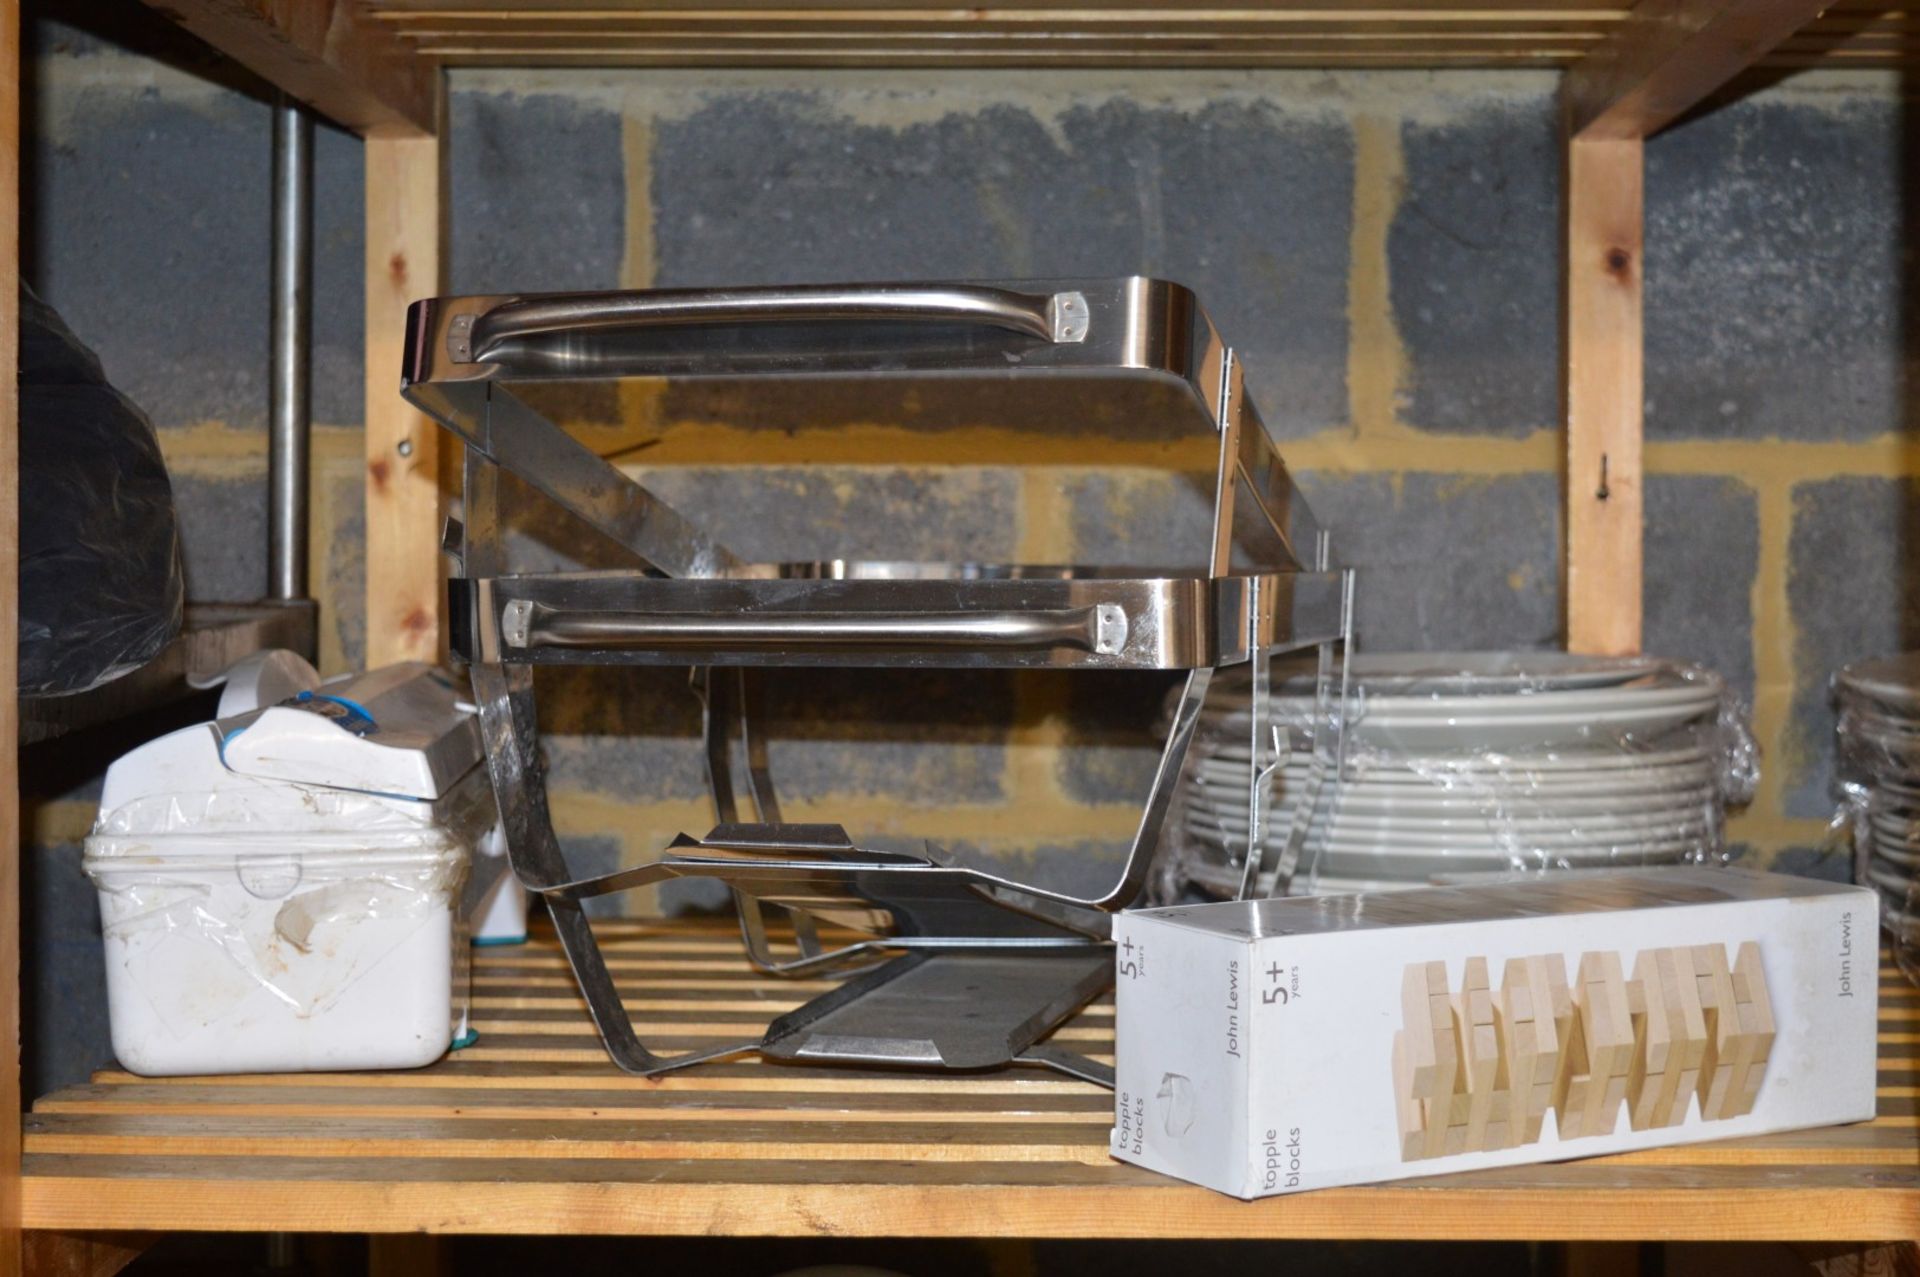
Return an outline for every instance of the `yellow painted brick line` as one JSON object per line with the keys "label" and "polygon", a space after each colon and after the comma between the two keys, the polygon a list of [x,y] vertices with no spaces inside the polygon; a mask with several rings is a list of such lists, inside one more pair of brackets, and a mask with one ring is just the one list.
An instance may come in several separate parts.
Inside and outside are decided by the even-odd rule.
{"label": "yellow painted brick line", "polygon": [[[853,423],[773,432],[699,420],[643,429],[578,422],[571,425],[604,453],[628,452],[644,444],[646,464],[623,466],[631,474],[666,466],[805,465],[970,467],[1004,465],[1104,471],[1132,468],[1210,475],[1217,453],[1212,435],[1197,434],[1172,440],[1130,440],[1036,433],[988,425],[929,430],[875,423]],[[1349,394],[1353,401],[1353,421],[1282,443],[1282,456],[1293,470],[1454,473],[1492,475],[1552,472],[1561,464],[1563,443],[1558,426],[1543,425],[1518,438],[1421,430],[1393,415],[1405,360],[1391,326],[1355,307],[1349,347]],[[1920,474],[1920,444],[1894,433],[1853,441],[1760,439],[1648,441],[1645,456],[1647,473],[1723,476],[1752,485],[1787,485],[1836,476],[1899,476]],[[1354,287],[1378,291],[1366,262],[1356,255]],[[1355,221],[1355,237],[1370,236],[1370,222]]]}
{"label": "yellow painted brick line", "polygon": [[1794,687],[1794,628],[1787,597],[1791,527],[1791,498],[1789,489],[1777,483],[1756,486],[1757,560],[1750,600],[1753,622],[1751,638],[1755,684],[1752,711],[1755,736],[1763,760],[1755,795],[1746,815],[1732,825],[1742,835],[1751,830],[1779,833],[1777,822],[1783,820],[1784,778],[1791,765],[1787,755],[1788,726]]}
{"label": "yellow painted brick line", "polygon": [[[1727,839],[1730,844],[1746,844],[1762,855],[1790,848],[1825,848],[1835,857],[1851,857],[1851,848],[1838,846],[1828,847],[1830,830],[1827,821],[1807,818],[1792,818],[1758,810],[1760,804],[1757,800],[1752,807],[1730,816],[1727,825]],[[1769,747],[1768,759],[1778,758],[1775,747]]]}
{"label": "yellow painted brick line", "polygon": [[1388,434],[1398,436],[1398,399],[1406,365],[1405,351],[1395,325],[1390,286],[1389,241],[1391,228],[1404,187],[1404,159],[1399,121],[1363,114],[1353,121],[1354,160],[1349,275],[1347,386],[1353,429],[1333,435],[1332,457],[1314,455],[1327,449],[1327,435],[1282,448],[1289,467],[1339,469],[1372,468],[1370,443]]}
{"label": "yellow painted brick line", "polygon": [[[1068,742],[1070,711],[1069,692],[1063,680],[1035,671],[1017,671],[1013,678],[1015,721],[1008,735],[1002,786],[1012,800],[1024,808],[1037,804],[1056,811],[1073,803],[1061,787],[1058,769]],[[1116,838],[1132,832],[1138,823],[1138,809],[1129,809],[1129,816],[1105,834]],[[1086,824],[1071,820],[1065,837],[1086,837]],[[1027,837],[1045,837],[1046,822],[1042,822]]]}
{"label": "yellow painted brick line", "polygon": [[[156,431],[169,472],[207,477],[232,477],[240,475],[265,475],[267,437],[264,428],[256,430],[237,428],[216,419],[182,426],[165,427]],[[311,437],[311,454],[315,471],[330,463],[351,463],[357,468],[364,458],[364,432],[360,425],[315,424]]]}
{"label": "yellow painted brick line", "polygon": [[57,800],[36,802],[30,800],[23,802],[22,819],[28,842],[34,845],[46,845],[79,841],[90,833],[98,812],[98,803],[81,800]]}
{"label": "yellow painted brick line", "polygon": [[1806,441],[1775,438],[1744,438],[1736,440],[1653,440],[1645,445],[1644,462],[1651,473],[1721,475],[1737,478],[1751,486],[1773,485],[1785,488],[1801,483],[1839,476],[1895,476],[1920,474],[1920,441],[1903,433],[1890,433],[1859,440]]}

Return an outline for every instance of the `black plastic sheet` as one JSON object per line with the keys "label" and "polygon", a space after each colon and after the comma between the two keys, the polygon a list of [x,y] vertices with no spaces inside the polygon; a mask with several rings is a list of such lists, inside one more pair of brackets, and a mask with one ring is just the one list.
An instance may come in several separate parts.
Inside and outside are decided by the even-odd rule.
{"label": "black plastic sheet", "polygon": [[108,383],[97,357],[44,302],[23,286],[20,302],[20,378],[19,501],[20,555],[19,688],[22,695],[50,696],[83,692],[137,668],[152,658],[179,632],[185,593],[174,497],[153,425],[139,407]]}

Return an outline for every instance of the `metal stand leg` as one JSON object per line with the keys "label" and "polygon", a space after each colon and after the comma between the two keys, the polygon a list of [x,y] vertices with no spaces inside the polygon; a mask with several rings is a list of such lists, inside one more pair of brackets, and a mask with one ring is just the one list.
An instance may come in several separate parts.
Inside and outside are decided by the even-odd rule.
{"label": "metal stand leg", "polygon": [[[731,825],[739,822],[739,808],[733,781],[733,733],[737,731],[747,766],[748,790],[759,825],[773,826],[783,823],[772,780],[764,732],[764,694],[757,671],[741,668],[698,667],[692,672],[689,684],[703,706],[703,736],[707,774],[718,825]],[[732,893],[748,958],[769,974],[815,974],[824,952],[813,916],[803,911],[782,908],[736,890]],[[768,930],[769,923],[783,917],[793,929],[799,953],[797,959],[783,960],[774,953]]]}
{"label": "metal stand leg", "polygon": [[671,1058],[656,1056],[639,1042],[579,901],[546,892],[570,882],[571,876],[552,826],[537,742],[532,668],[476,663],[470,670],[488,764],[513,870],[525,885],[544,894],[554,927],[613,1063],[627,1072],[648,1075],[754,1049],[757,1043],[749,1042]]}
{"label": "metal stand leg", "polygon": [[1271,653],[1259,642],[1260,585],[1257,580],[1253,583],[1254,605],[1250,610],[1250,682],[1249,709],[1250,730],[1248,774],[1248,833],[1242,866],[1242,876],[1237,898],[1246,900],[1256,893],[1266,853],[1267,790],[1276,768],[1283,764],[1282,749],[1277,739],[1269,740]]}
{"label": "metal stand leg", "polygon": [[[1321,806],[1330,765],[1334,783],[1332,798],[1337,804],[1346,766],[1346,726],[1349,715],[1350,666],[1353,638],[1354,571],[1342,573],[1341,628],[1337,659],[1333,652],[1334,644],[1324,643],[1319,646],[1315,722],[1317,739],[1304,792],[1295,801],[1287,841],[1275,869],[1273,893],[1289,892],[1310,827]],[[1318,851],[1314,863],[1308,866],[1309,880],[1317,873]]]}

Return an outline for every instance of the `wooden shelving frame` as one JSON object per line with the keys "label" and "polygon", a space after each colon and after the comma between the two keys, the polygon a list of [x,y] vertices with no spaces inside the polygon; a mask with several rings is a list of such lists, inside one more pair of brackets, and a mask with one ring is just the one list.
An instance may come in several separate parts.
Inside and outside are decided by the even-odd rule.
{"label": "wooden shelving frame", "polygon": [[[439,434],[396,395],[403,304],[441,290],[445,212],[442,70],[458,66],[755,66],[1556,67],[1566,71],[1566,585],[1569,646],[1595,652],[1633,652],[1640,643],[1641,549],[1642,189],[1643,141],[1752,66],[1904,66],[1920,46],[1905,4],[1776,0],[1565,0],[1550,6],[1503,0],[1395,7],[1355,0],[1225,10],[1182,3],[1090,11],[1016,0],[1000,8],[724,7],[708,0],[151,0],[163,13],[366,141],[366,408],[369,661],[436,655],[445,634],[438,535],[443,506]],[[0,270],[0,456],[12,457],[16,430],[19,0],[0,0]],[[1517,1217],[1533,1235],[1612,1237],[1684,1235],[1643,1204],[1605,1215],[1558,1190],[1563,1172],[1503,1189],[1528,1208],[1519,1217],[1475,1210],[1472,1193],[1446,1195],[1463,1213],[1438,1236],[1513,1236]],[[1248,1222],[1247,1235],[1407,1236],[1397,1205],[1378,1198],[1341,1223],[1338,1201],[1316,1201],[1238,1217],[1211,1198],[1190,1203],[1212,1220],[1294,1220],[1279,1230]],[[1805,1173],[1802,1188],[1860,1227],[1920,1237],[1920,1192],[1861,1198],[1840,1154]],[[1725,1224],[1700,1223],[1698,1236],[1836,1235],[1772,1196],[1760,1214],[1709,1175],[1693,1177],[1695,1212],[1724,1212]],[[89,1219],[85,1197],[63,1196],[58,1218],[24,1220],[69,1231],[38,1236],[34,1252],[111,1271],[133,1246],[89,1231],[134,1225]],[[0,463],[0,688],[12,689],[17,572],[16,465]],[[9,690],[0,701],[0,874],[18,881],[17,707]],[[23,1264],[19,1124],[0,1122],[0,1277]],[[18,892],[0,893],[0,1034],[18,1039]],[[0,1052],[0,1107],[20,1111],[17,1059]],[[203,1226],[275,1228],[286,1218],[227,1216]],[[434,1229],[441,1217],[389,1215],[379,1228]],[[1911,1126],[1911,1078],[1899,1090]],[[1903,1127],[1909,1176],[1916,1150]],[[1787,1223],[1759,1227],[1764,1212]],[[163,1211],[139,1226],[168,1224]]]}

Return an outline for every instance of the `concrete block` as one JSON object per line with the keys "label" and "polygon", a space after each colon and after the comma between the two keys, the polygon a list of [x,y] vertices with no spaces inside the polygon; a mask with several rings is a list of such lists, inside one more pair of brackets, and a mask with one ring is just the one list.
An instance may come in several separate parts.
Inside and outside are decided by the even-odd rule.
{"label": "concrete block", "polygon": [[689,689],[685,669],[645,669],[634,667],[555,667],[539,671],[536,687],[543,744],[555,792],[578,790],[634,801],[703,798],[707,792],[700,738],[700,705]]}
{"label": "concrete block", "polygon": [[687,879],[671,881],[660,884],[657,894],[659,912],[663,917],[732,916],[734,909],[732,893],[719,882]]}
{"label": "concrete block", "polygon": [[1189,568],[1206,565],[1210,552],[1214,475],[1142,469],[1068,472],[1062,476],[1059,492],[1071,511],[1073,561],[1092,565]]}
{"label": "concrete block", "polygon": [[1903,108],[1896,94],[1799,95],[1780,90],[1699,116],[1661,134],[1646,149],[1646,427],[1651,438],[1857,439],[1904,427],[1907,422],[1907,268],[1903,186],[1908,167],[1903,141]]}
{"label": "concrete block", "polygon": [[991,803],[1005,799],[1006,737],[1016,715],[1015,681],[1008,673],[996,671],[828,670],[784,670],[766,678],[770,767],[781,796],[805,801],[858,797],[892,800],[902,825],[911,827],[911,809],[957,803]]}
{"label": "concrete block", "polygon": [[261,598],[266,586],[266,487],[263,474],[232,478],[204,478],[174,474],[172,482],[183,547],[188,598],[200,601],[245,601]]}
{"label": "concrete block", "polygon": [[1406,418],[1422,429],[1518,437],[1555,424],[1559,419],[1562,266],[1561,247],[1559,105],[1553,92],[1528,92],[1469,98],[1463,108],[1438,121],[1412,120],[1401,127],[1406,185],[1390,233],[1388,249],[1394,321],[1407,353]]}
{"label": "concrete block", "polygon": [[53,846],[22,848],[22,1023],[29,1028],[22,1036],[23,1093],[29,1096],[87,1081],[92,1072],[112,1061],[97,892],[80,872],[80,848],[76,843]]}
{"label": "concrete block", "polygon": [[1122,868],[1127,844],[1108,840],[1088,840],[1062,844],[1046,843],[1025,848],[990,849],[968,843],[952,849],[957,862],[1046,890],[1071,893],[1086,897],[1104,893],[1114,885]]}
{"label": "concrete block", "polygon": [[693,109],[654,118],[651,155],[656,279],[668,285],[813,281],[1147,274],[1167,275],[1195,287],[1229,340],[1245,352],[1257,397],[1277,432],[1297,435],[1343,420],[1352,145],[1346,125],[1318,108],[1227,92],[1183,105],[1149,104],[1065,87],[1037,100],[1026,90],[983,90],[934,78],[907,108],[898,89],[850,87],[840,92],[713,90]]}
{"label": "concrete block", "polygon": [[1853,862],[1850,848],[1795,847],[1777,851],[1765,859],[1764,867],[1772,871],[1839,882],[1851,882],[1853,875]]}
{"label": "concrete block", "polygon": [[517,94],[457,91],[450,95],[449,177],[453,214],[449,276],[454,292],[502,293],[617,288],[625,249],[626,187],[619,115],[587,101],[557,93]]}
{"label": "concrete block", "polygon": [[[562,853],[575,878],[588,878],[613,872],[623,866],[620,843],[615,838],[594,836],[561,836],[559,840]],[[625,892],[589,898],[582,903],[582,909],[590,917],[619,917],[625,915]],[[537,899],[532,906],[531,918],[537,918],[541,906]]]}
{"label": "concrete block", "polygon": [[[108,376],[163,426],[216,420],[251,429],[264,423],[267,409],[270,117],[268,106],[239,92],[161,77],[157,86],[148,62],[118,54],[45,56],[37,65],[39,127],[30,141],[27,217],[31,282],[101,356]],[[356,422],[361,418],[362,179],[359,141],[322,126],[315,147],[314,413],[321,421]]]}
{"label": "concrete block", "polygon": [[1802,483],[1794,488],[1788,596],[1793,633],[1795,686],[1783,757],[1774,764],[1785,768],[1787,815],[1818,819],[1830,815],[1834,720],[1829,691],[1831,675],[1848,662],[1920,646],[1920,592],[1914,589],[1916,552],[1920,552],[1920,482],[1855,476]]}
{"label": "concrete block", "polygon": [[1011,468],[806,466],[802,467],[662,467],[642,472],[641,481],[749,562],[785,562],[832,558],[1006,562],[1016,559],[1022,529],[1020,471]]}
{"label": "concrete block", "polygon": [[310,580],[320,602],[320,625],[332,629],[343,669],[360,669],[366,661],[366,556],[365,483],[357,472],[332,481],[329,497],[333,525],[323,538],[319,561],[310,564]]}
{"label": "concrete block", "polygon": [[364,423],[366,394],[364,371],[365,315],[365,173],[363,144],[355,136],[324,124],[317,126],[314,151],[313,251],[314,255],[311,374],[311,415],[316,424],[357,425]]}
{"label": "concrete block", "polygon": [[1730,689],[1750,707],[1753,695],[1752,590],[1758,562],[1758,519],[1755,493],[1738,479],[1709,476],[1651,475],[1645,482],[1644,650],[1655,655],[1702,664],[1726,676]]}
{"label": "concrete block", "polygon": [[[1004,797],[1005,738],[1015,718],[1015,698],[1011,676],[995,672],[836,670],[778,670],[765,676],[766,732],[775,791],[784,802],[847,802],[850,831],[867,798],[895,799],[901,809],[996,801]],[[543,737],[555,791],[578,790],[630,800],[705,800],[708,790],[700,734],[699,703],[687,689],[684,668],[544,671],[539,688]],[[739,802],[747,803],[745,775],[734,776]]]}
{"label": "concrete block", "polygon": [[1102,673],[1075,675],[1066,689],[1067,738],[1056,767],[1062,790],[1076,801],[1087,803],[1142,803],[1146,799],[1164,742],[1164,720],[1168,699],[1184,681],[1184,674]]}
{"label": "concrete block", "polygon": [[1557,477],[1545,474],[1485,476],[1419,473],[1366,475],[1308,471],[1295,477],[1321,523],[1331,529],[1337,562],[1357,568],[1356,641],[1360,651],[1439,650],[1556,645],[1561,631],[1559,567],[1563,550]]}

